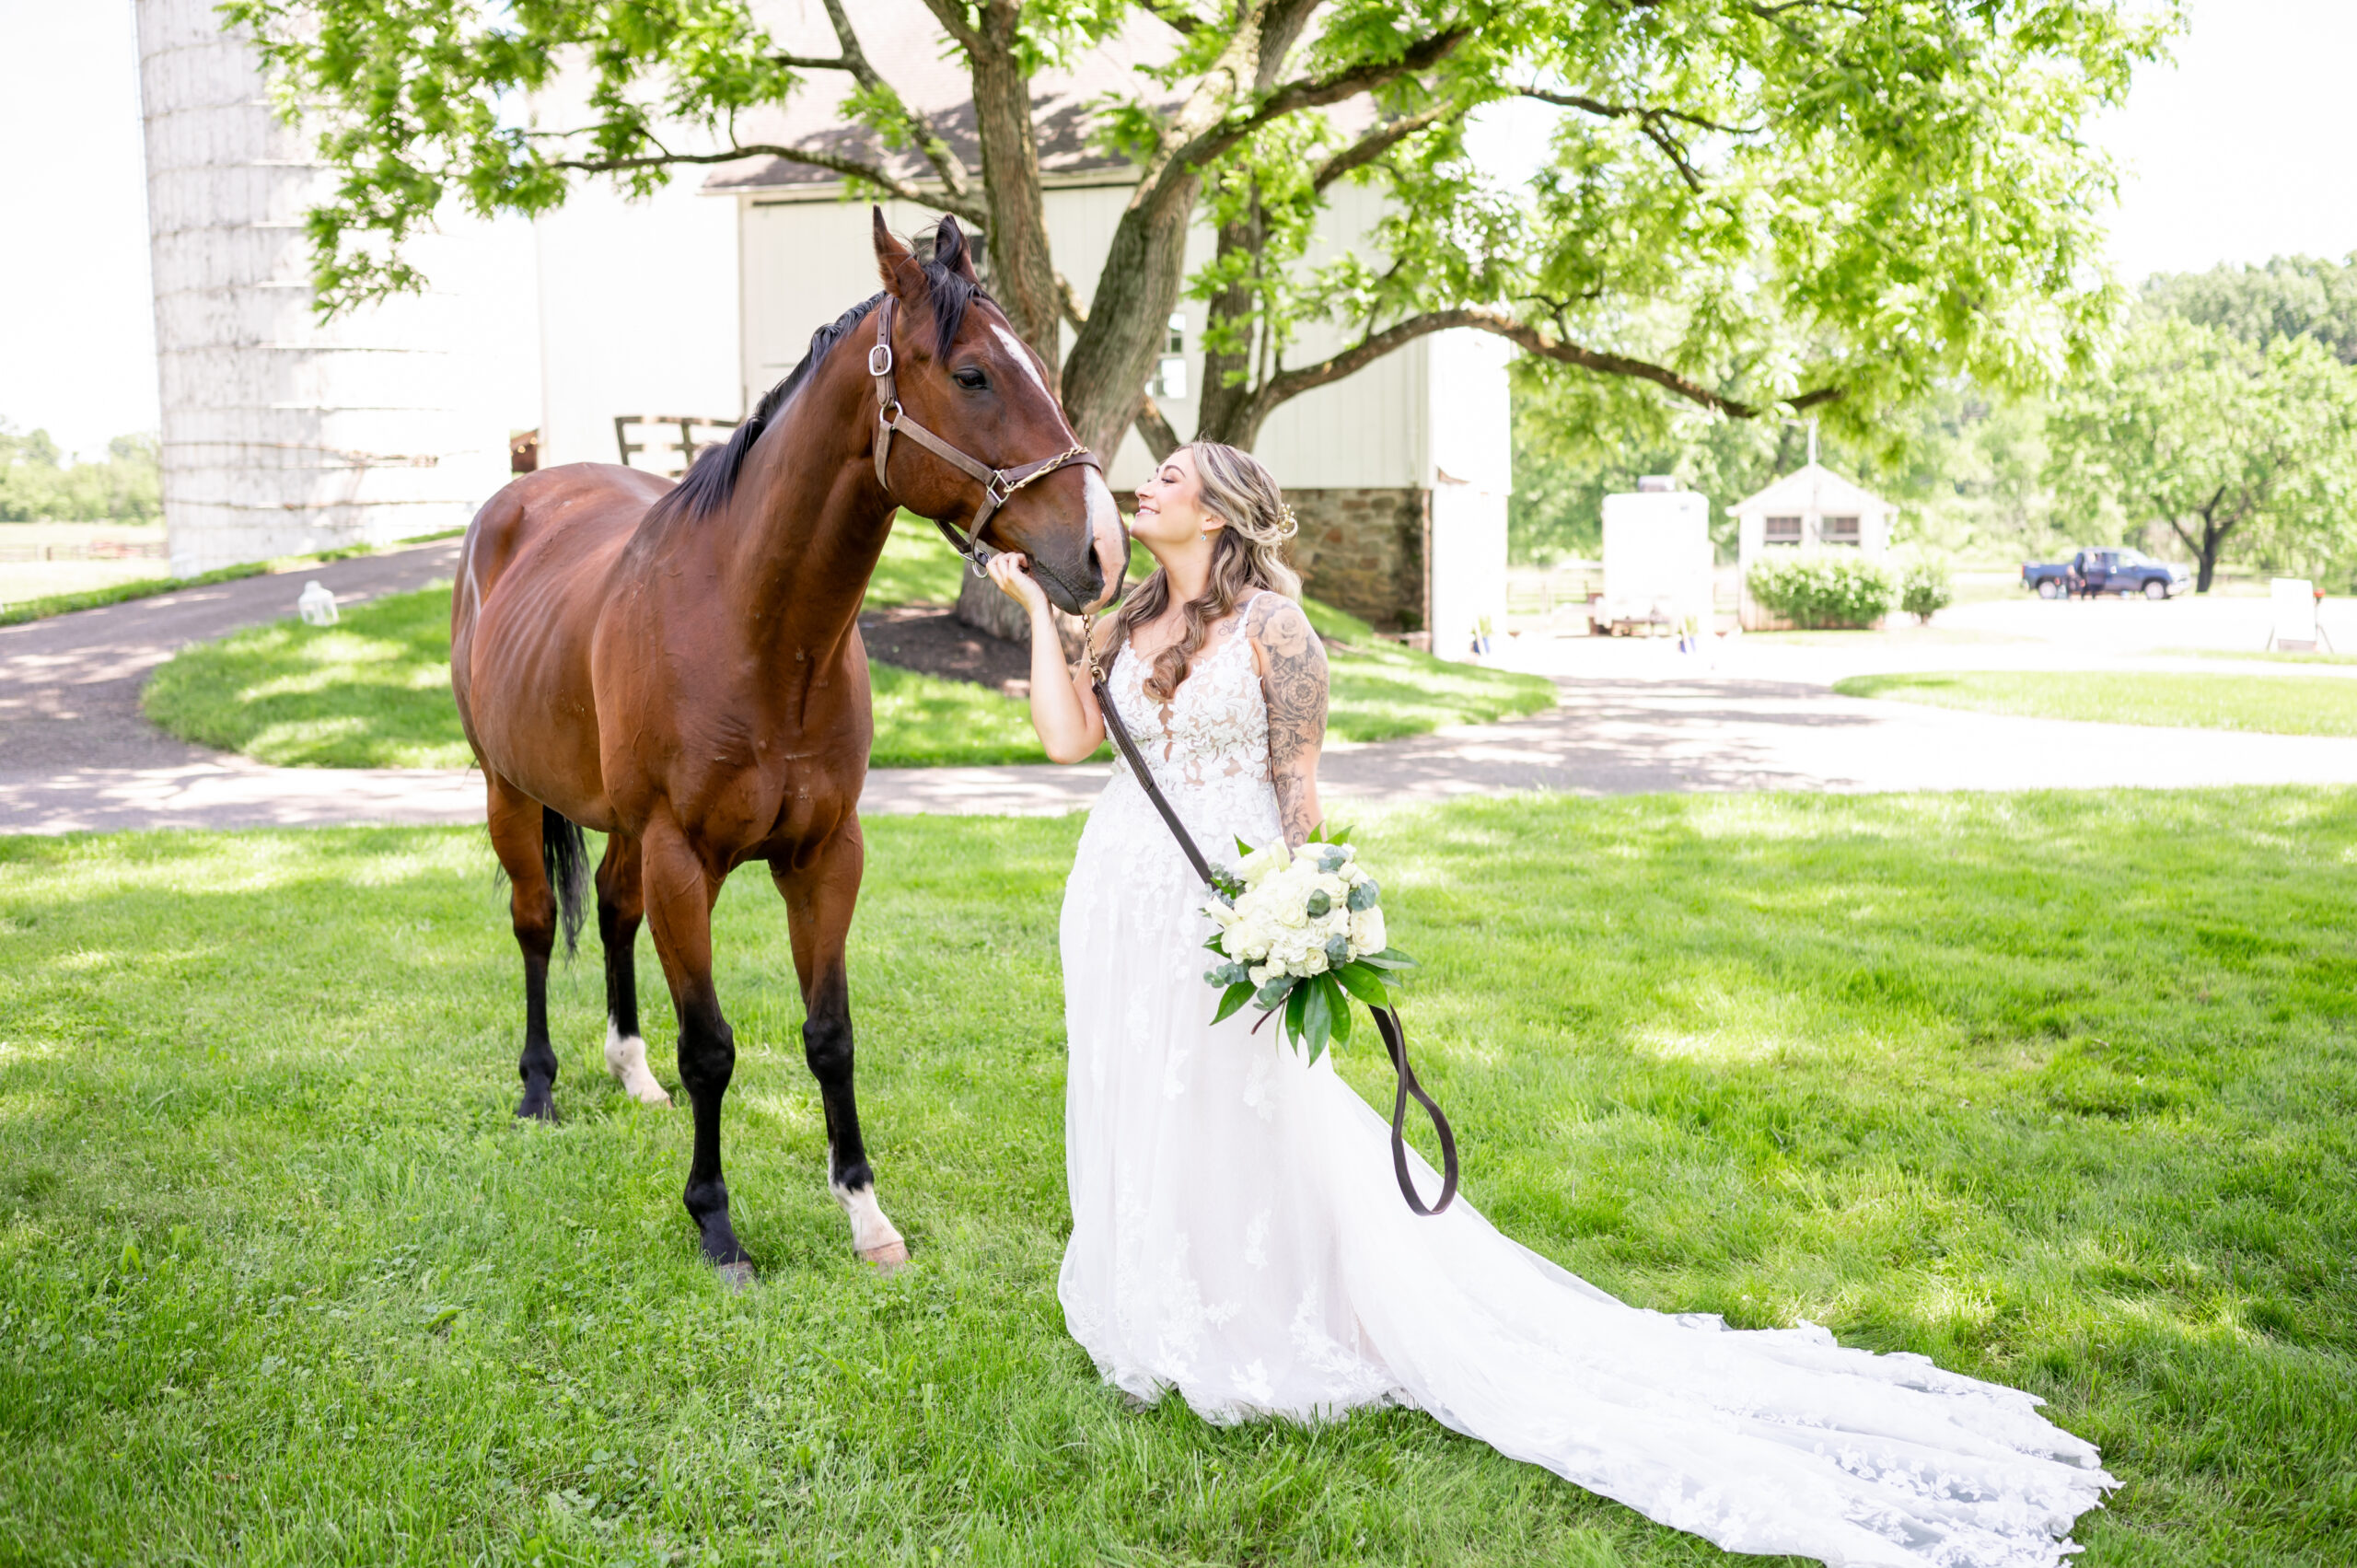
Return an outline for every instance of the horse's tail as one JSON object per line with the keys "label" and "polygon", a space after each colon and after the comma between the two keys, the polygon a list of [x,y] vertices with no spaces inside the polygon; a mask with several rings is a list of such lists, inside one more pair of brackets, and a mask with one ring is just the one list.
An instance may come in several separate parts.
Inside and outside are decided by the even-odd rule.
{"label": "horse's tail", "polygon": [[590,863],[583,829],[551,807],[543,807],[541,854],[545,875],[558,903],[566,954],[569,960],[576,951],[579,933],[585,922],[586,897],[590,877]]}

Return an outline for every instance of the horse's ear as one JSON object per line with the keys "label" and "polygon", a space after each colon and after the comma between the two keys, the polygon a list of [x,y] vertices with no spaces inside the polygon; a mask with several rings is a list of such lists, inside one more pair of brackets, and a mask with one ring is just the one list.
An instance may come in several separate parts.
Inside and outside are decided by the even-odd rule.
{"label": "horse's ear", "polygon": [[945,214],[936,225],[933,253],[934,260],[968,282],[979,285],[980,281],[971,259],[970,245],[954,217]]}
{"label": "horse's ear", "polygon": [[905,303],[923,292],[923,274],[911,250],[890,232],[878,205],[872,207],[875,250],[880,277],[886,290]]}

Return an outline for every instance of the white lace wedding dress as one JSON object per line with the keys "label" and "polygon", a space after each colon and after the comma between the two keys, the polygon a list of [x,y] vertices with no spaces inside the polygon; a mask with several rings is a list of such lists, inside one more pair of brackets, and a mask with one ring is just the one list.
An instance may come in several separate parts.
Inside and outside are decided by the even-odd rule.
{"label": "white lace wedding dress", "polygon": [[[1416,1218],[1401,1202],[1389,1160],[1387,1124],[1334,1072],[1330,1056],[1309,1066],[1249,1009],[1214,1028],[1200,885],[1139,785],[1119,764],[1083,834],[1061,918],[1069,1048],[1066,1141],[1074,1227],[1058,1284],[1069,1328],[1109,1382],[1145,1400],[1175,1389],[1208,1420],[1320,1419],[1369,1404],[1411,1404],[1457,1430],[1728,1550],[1904,1568],[2028,1568],[2060,1562],[2072,1522],[2112,1484],[2091,1446],[2045,1421],[2029,1394],[1942,1371],[1922,1356],[1842,1349],[1819,1327],[1736,1332],[1713,1315],[1670,1315],[1628,1307],[1496,1231],[1461,1197],[1441,1218]],[[1158,783],[1210,857],[1280,832],[1268,767],[1266,711],[1246,633],[1251,607],[1205,648],[1170,705],[1145,696],[1140,661],[1120,649],[1109,683]],[[1427,1195],[1437,1178],[1415,1162]],[[1465,1160],[1478,1184],[1479,1144]]]}

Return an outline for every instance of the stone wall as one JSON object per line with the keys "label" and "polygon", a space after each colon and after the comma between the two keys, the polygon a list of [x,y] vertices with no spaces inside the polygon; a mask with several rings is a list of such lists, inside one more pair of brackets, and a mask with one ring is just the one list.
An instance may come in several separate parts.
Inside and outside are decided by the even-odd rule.
{"label": "stone wall", "polygon": [[1429,497],[1422,489],[1289,489],[1285,494],[1300,525],[1290,552],[1307,595],[1362,618],[1381,632],[1424,630],[1428,603],[1425,544],[1428,536]]}

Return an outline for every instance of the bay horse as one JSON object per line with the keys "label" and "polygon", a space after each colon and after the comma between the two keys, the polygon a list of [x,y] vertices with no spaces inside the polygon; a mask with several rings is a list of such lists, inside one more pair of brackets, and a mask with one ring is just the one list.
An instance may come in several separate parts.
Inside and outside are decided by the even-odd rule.
{"label": "bay horse", "polygon": [[905,1242],[879,1206],[857,1116],[845,947],[865,858],[857,811],[872,737],[869,676],[855,617],[898,505],[934,520],[971,560],[994,544],[1024,552],[1052,602],[1078,614],[1116,589],[1127,552],[1113,499],[1093,456],[1079,449],[1041,362],[981,286],[962,232],[945,216],[925,261],[896,238],[874,211],[874,246],[884,290],[815,333],[807,355],[725,443],[702,453],[676,486],[630,467],[575,463],[517,478],[486,503],[466,531],[453,600],[452,686],[465,733],[485,776],[489,835],[506,878],[526,982],[520,1119],[553,1120],[558,1059],[549,1039],[545,982],[560,924],[570,953],[583,919],[586,827],[610,835],[593,879],[608,988],[607,1067],[641,1101],[669,1103],[647,1068],[636,1012],[633,948],[642,917],[650,926],[678,1022],[678,1074],[691,1102],[694,1143],[683,1199],[707,1260],[740,1286],[753,1272],[731,1224],[721,1157],[721,1106],[734,1072],[734,1040],[713,985],[711,912],[730,871],[758,859],[784,897],[805,1009],[804,1051],[824,1103],[830,1188],[849,1216],[855,1253],[885,1269],[906,1260]]}

